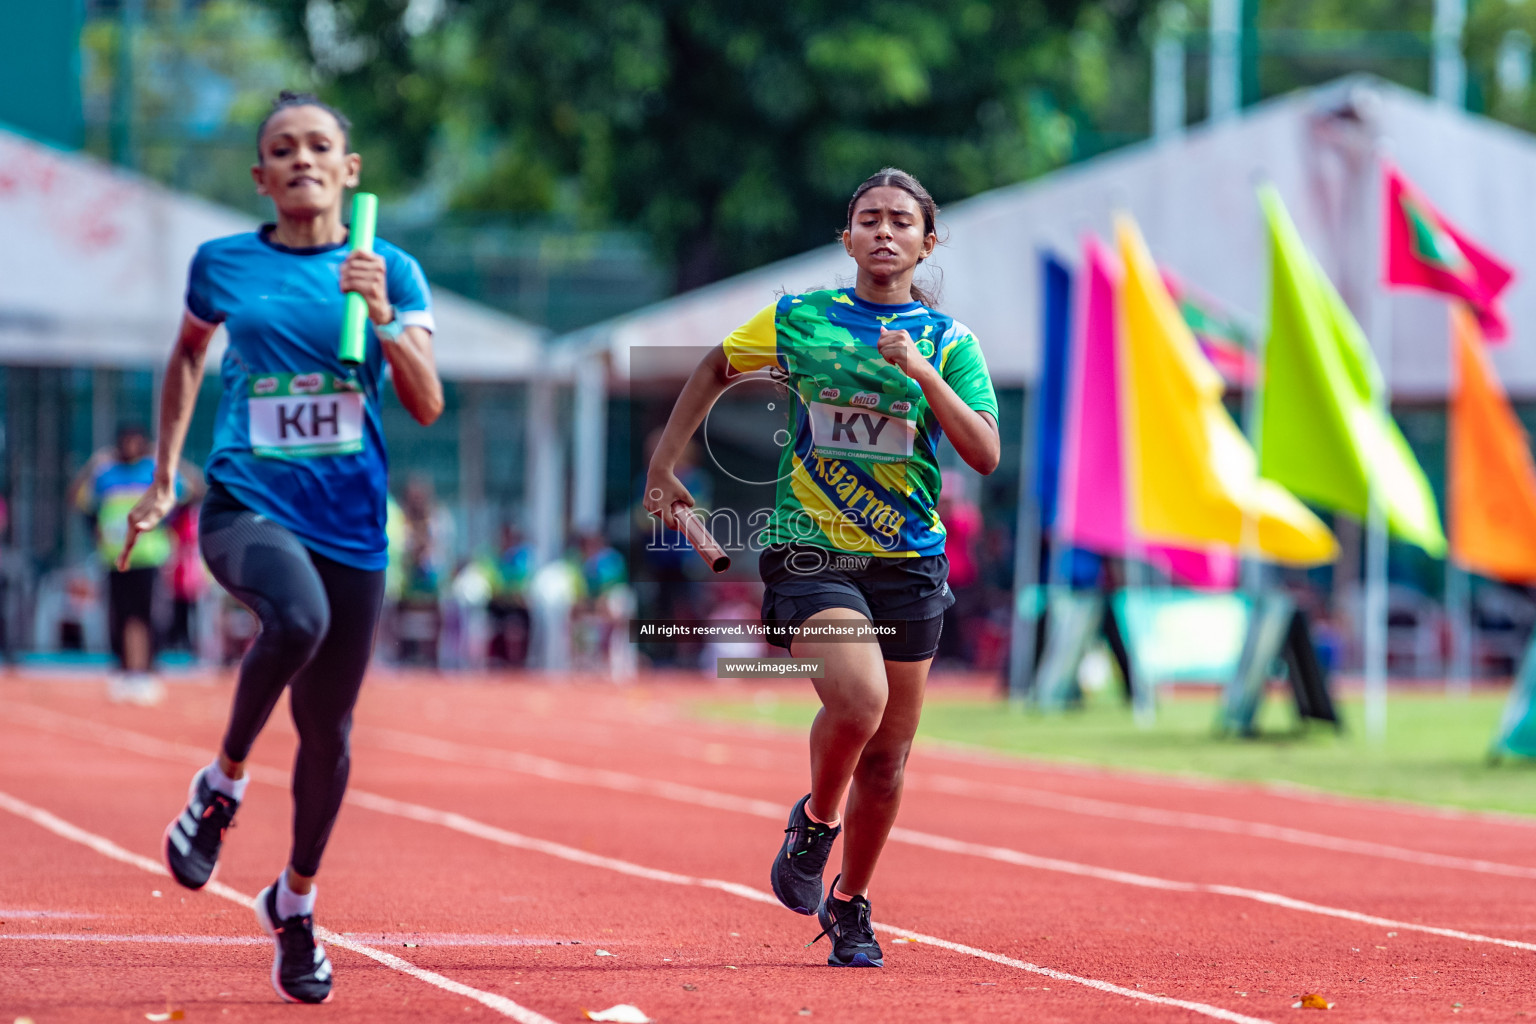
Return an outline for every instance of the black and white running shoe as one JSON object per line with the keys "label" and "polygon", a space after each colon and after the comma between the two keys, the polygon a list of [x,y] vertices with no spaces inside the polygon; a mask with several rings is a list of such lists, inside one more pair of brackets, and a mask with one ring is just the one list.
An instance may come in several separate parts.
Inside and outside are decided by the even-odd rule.
{"label": "black and white running shoe", "polygon": [[771,868],[771,883],[774,894],[789,909],[807,916],[815,913],[823,898],[823,873],[834,841],[841,831],[841,826],[833,827],[813,822],[806,813],[806,806],[810,798],[808,794],[795,804],[790,813],[784,840]]}
{"label": "black and white running shoe", "polygon": [[280,880],[261,891],[256,897],[255,912],[260,927],[274,942],[276,948],[271,980],[278,995],[287,1002],[316,1004],[329,1001],[332,994],[332,967],[323,947],[315,941],[313,918],[309,915],[300,915],[284,919],[278,918],[276,893]]}
{"label": "black and white running shoe", "polygon": [[[827,962],[830,966],[847,967],[883,967],[883,953],[873,934],[870,902],[863,896],[855,896],[847,901],[837,899],[830,891],[818,910],[818,918],[824,929],[808,946],[813,944],[824,936],[830,936],[833,946]],[[835,891],[840,875],[832,887]]]}
{"label": "black and white running shoe", "polygon": [[164,860],[171,874],[181,885],[194,890],[202,888],[215,874],[225,832],[230,826],[240,802],[210,787],[206,782],[204,768],[195,775],[190,786],[187,805],[165,830],[163,846]]}

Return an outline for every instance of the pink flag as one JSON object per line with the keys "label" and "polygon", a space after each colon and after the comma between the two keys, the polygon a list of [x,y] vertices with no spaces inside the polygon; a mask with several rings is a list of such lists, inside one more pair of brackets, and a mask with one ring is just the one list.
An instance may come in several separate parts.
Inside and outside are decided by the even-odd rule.
{"label": "pink flag", "polygon": [[1464,301],[1474,313],[1487,342],[1506,340],[1510,330],[1499,299],[1514,277],[1512,269],[1463,234],[1434,208],[1395,166],[1385,164],[1387,279],[1388,284],[1422,287]]}
{"label": "pink flag", "polygon": [[1224,550],[1198,551],[1150,545],[1133,546],[1127,532],[1122,434],[1118,293],[1121,271],[1116,256],[1091,236],[1084,241],[1085,266],[1071,364],[1056,534],[1063,541],[1110,556],[1136,555],[1159,567],[1178,581],[1201,587],[1230,588],[1236,581],[1236,560]]}

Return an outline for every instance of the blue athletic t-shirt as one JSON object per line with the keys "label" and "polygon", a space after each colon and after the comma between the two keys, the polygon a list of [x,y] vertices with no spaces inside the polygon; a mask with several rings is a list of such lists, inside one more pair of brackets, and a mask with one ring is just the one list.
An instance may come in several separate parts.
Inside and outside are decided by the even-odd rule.
{"label": "blue athletic t-shirt", "polygon": [[[337,354],[345,300],[338,287],[340,267],[348,253],[346,244],[294,250],[271,242],[269,224],[258,231],[209,241],[200,247],[191,264],[186,302],[190,313],[204,322],[225,325],[229,343],[220,368],[223,388],[206,475],[226,488],[241,503],[292,531],[311,550],[346,565],[372,570],[385,568],[388,557],[386,533],[387,461],[379,405],[384,365],[380,345],[369,323],[365,362],[356,368],[342,364]],[[378,239],[374,250],[386,260],[388,296],[402,324],[434,330],[428,284],[417,262],[397,247]]]}

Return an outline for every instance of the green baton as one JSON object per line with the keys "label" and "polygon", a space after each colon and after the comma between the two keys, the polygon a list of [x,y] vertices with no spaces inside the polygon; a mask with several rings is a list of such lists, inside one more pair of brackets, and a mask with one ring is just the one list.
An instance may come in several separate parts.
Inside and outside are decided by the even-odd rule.
{"label": "green baton", "polygon": [[[360,293],[350,292],[345,295],[344,321],[339,346],[339,359],[343,364],[358,365],[365,361],[365,327],[368,317],[367,302]],[[377,195],[359,191],[354,196],[350,229],[351,235],[351,251],[372,252],[375,236],[377,205]]]}

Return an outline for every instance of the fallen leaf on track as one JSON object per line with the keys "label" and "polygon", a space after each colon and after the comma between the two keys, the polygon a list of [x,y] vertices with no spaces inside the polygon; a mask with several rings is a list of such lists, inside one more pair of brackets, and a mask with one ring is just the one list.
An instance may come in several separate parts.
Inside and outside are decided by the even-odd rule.
{"label": "fallen leaf on track", "polygon": [[1329,1001],[1322,995],[1315,993],[1310,993],[1302,996],[1300,1001],[1293,1004],[1293,1008],[1305,1008],[1327,1010],[1333,1008],[1335,1004]]}
{"label": "fallen leaf on track", "polygon": [[652,1019],[647,1016],[638,1008],[630,1004],[618,1004],[602,1011],[583,1010],[583,1015],[587,1020],[617,1024],[651,1024]]}

